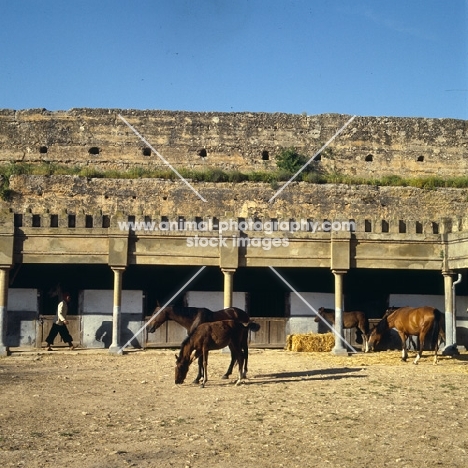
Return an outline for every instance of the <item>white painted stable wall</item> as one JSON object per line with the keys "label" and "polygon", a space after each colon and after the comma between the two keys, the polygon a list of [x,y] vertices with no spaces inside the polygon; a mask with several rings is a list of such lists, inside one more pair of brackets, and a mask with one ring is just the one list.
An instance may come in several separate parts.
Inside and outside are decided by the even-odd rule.
{"label": "white painted stable wall", "polygon": [[290,294],[290,317],[286,325],[286,335],[292,334],[309,333],[317,333],[319,329],[319,323],[314,320],[316,316],[315,314],[308,305],[312,306],[317,312],[320,307],[335,309],[335,297],[333,293],[309,292],[299,292],[300,296],[307,302],[308,306],[300,299],[296,293],[292,292]]}
{"label": "white painted stable wall", "polygon": [[[188,307],[204,307],[214,311],[220,310],[224,308],[224,293],[221,291],[188,291],[185,295],[185,302]],[[247,312],[246,293],[244,292],[233,292],[233,306],[241,309]]]}
{"label": "white painted stable wall", "polygon": [[[79,305],[80,314],[96,313],[105,314],[113,314],[113,290],[84,290],[80,292]],[[121,309],[122,313],[143,313],[143,291],[137,290],[122,290]]]}
{"label": "white painted stable wall", "polygon": [[38,289],[20,288],[13,288],[8,290],[8,310],[14,312],[25,311],[38,312]]}
{"label": "white painted stable wall", "polygon": [[[108,347],[112,331],[113,295],[113,290],[82,290],[79,295],[79,314],[82,315],[82,346],[92,348],[103,348]],[[125,344],[143,325],[143,302],[144,296],[143,291],[137,290],[123,290],[121,310],[122,314],[121,344]],[[144,342],[144,333],[136,337],[139,346],[143,346]]]}
{"label": "white painted stable wall", "polygon": [[[7,346],[34,346],[36,342],[36,321],[39,310],[38,307],[38,290],[30,288],[10,288],[8,291],[8,307],[9,323],[15,322],[15,336],[6,336]],[[30,317],[25,313],[29,312]],[[17,325],[20,330],[16,330]],[[9,333],[7,328],[7,334]]]}

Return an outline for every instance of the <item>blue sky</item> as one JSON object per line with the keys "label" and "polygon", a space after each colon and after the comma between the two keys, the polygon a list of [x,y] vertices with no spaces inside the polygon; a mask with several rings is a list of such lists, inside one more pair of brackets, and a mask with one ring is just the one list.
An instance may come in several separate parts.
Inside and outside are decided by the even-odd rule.
{"label": "blue sky", "polygon": [[468,119],[468,1],[462,0],[246,0],[0,0],[0,108],[66,110],[74,107],[152,109],[228,112],[336,113],[379,116],[407,116]]}

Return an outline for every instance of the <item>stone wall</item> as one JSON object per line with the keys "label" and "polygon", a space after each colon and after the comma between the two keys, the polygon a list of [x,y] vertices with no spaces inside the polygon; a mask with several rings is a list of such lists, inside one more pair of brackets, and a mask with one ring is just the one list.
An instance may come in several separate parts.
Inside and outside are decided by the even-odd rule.
{"label": "stone wall", "polygon": [[[253,113],[210,113],[105,109],[74,109],[54,112],[34,110],[0,110],[0,164],[9,162],[56,163],[77,166],[123,169],[135,166],[164,167],[162,163],[119,117],[121,115],[166,159],[176,167],[195,168],[217,167],[227,170],[270,170],[276,167],[275,158],[281,148],[292,147],[306,156],[313,156],[349,119],[349,115],[329,114],[311,116],[303,115]],[[373,117],[356,117],[323,155],[318,165],[325,170],[366,177],[398,174],[404,176],[426,176],[430,175],[455,176],[465,172],[468,166],[468,121],[448,119]]]}
{"label": "stone wall", "polygon": [[149,216],[155,219],[166,217],[172,219],[183,217],[187,220],[206,217],[227,218],[259,218],[333,220],[343,220],[356,219],[363,227],[364,220],[369,220],[373,226],[371,231],[380,232],[379,224],[383,220],[391,221],[390,232],[398,232],[398,220],[426,223],[430,221],[438,223],[445,218],[452,218],[453,231],[466,230],[468,189],[445,189],[425,190],[409,187],[389,187],[336,185],[330,184],[322,185],[308,184],[303,182],[290,184],[271,204],[268,200],[277,192],[267,183],[208,183],[196,184],[197,191],[208,201],[203,201],[183,183],[156,179],[88,179],[75,176],[34,176],[20,175],[11,177],[10,187],[12,191],[11,201],[2,202],[4,210],[16,213],[25,213],[49,216],[53,214],[65,217],[69,214],[78,215],[109,215],[134,216],[139,219]]}

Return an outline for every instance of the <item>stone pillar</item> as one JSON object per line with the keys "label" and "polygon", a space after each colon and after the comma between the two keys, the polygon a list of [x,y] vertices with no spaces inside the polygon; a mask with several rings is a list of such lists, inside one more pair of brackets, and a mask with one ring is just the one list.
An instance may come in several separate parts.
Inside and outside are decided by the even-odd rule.
{"label": "stone pillar", "polygon": [[6,345],[6,339],[7,307],[8,292],[9,274],[9,267],[0,267],[0,356],[4,356],[8,355],[8,349]]}
{"label": "stone pillar", "polygon": [[123,354],[120,350],[121,317],[121,308],[122,286],[122,277],[126,267],[112,267],[114,274],[113,306],[112,334],[112,342],[109,351],[112,354]]}
{"label": "stone pillar", "polygon": [[233,303],[233,278],[235,270],[234,268],[221,268],[224,275],[224,308],[232,307]]}
{"label": "stone pillar", "polygon": [[456,341],[453,333],[455,321],[453,306],[453,278],[452,273],[447,271],[443,271],[444,283],[445,307],[445,323],[446,343],[446,347],[455,344]]}
{"label": "stone pillar", "polygon": [[343,311],[344,307],[343,300],[343,277],[346,271],[342,270],[332,270],[335,280],[335,345],[331,352],[336,355],[347,355],[347,351],[341,338],[343,335]]}

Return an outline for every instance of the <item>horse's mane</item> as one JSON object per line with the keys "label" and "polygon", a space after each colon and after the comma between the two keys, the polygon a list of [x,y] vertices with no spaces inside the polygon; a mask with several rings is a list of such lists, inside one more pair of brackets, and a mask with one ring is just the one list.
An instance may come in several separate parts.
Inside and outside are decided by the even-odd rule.
{"label": "horse's mane", "polygon": [[184,339],[181,344],[180,349],[179,356],[181,359],[183,355],[183,351],[186,345],[188,345],[189,342],[195,330],[192,330]]}
{"label": "horse's mane", "polygon": [[375,328],[378,333],[381,334],[388,330],[389,329],[388,318],[388,316],[393,312],[392,310],[389,314],[388,311],[387,311],[382,318],[377,324]]}
{"label": "horse's mane", "polygon": [[193,335],[193,330],[191,333],[186,336],[182,342],[180,347],[181,351],[181,353],[184,347],[189,341],[191,337],[192,333]]}

